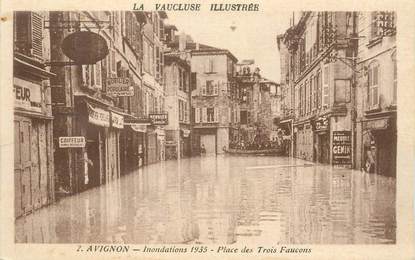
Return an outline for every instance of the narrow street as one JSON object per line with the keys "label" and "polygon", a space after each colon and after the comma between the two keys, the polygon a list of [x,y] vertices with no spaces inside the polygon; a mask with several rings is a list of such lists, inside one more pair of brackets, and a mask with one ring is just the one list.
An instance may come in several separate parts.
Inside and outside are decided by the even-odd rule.
{"label": "narrow street", "polygon": [[209,243],[221,244],[244,243],[270,244],[285,243],[320,244],[394,243],[396,226],[395,211],[395,179],[353,170],[336,169],[326,165],[314,165],[306,161],[284,157],[268,157],[219,155],[196,157],[172,161],[164,161],[144,167],[102,186],[64,198],[55,203],[16,220],[16,241],[23,243],[128,243],[140,244]]}

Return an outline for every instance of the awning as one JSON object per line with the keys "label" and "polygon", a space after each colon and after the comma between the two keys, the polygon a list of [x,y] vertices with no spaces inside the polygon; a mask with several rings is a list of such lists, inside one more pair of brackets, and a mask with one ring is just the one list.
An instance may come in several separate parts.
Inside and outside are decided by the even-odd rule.
{"label": "awning", "polygon": [[[147,130],[147,125],[145,124],[141,124],[129,123],[128,125],[130,126],[133,131],[145,133]],[[126,123],[125,125],[127,125]]]}
{"label": "awning", "polygon": [[88,103],[87,102],[88,112],[88,121],[92,124],[99,125],[97,126],[109,127],[110,125],[110,112],[106,110],[96,107],[94,107]]}

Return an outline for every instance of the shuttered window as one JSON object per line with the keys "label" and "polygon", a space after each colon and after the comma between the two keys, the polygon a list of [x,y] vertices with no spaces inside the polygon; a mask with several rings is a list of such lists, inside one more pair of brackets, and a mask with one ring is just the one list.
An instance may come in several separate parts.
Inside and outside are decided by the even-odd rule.
{"label": "shuttered window", "polygon": [[379,102],[379,95],[378,91],[379,87],[379,64],[376,62],[374,62],[369,65],[368,74],[368,109],[374,109],[378,108]]}

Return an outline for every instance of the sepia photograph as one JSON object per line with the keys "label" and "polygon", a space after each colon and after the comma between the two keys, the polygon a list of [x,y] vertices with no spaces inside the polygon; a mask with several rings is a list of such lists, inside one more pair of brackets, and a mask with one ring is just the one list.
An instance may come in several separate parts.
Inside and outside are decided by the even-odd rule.
{"label": "sepia photograph", "polygon": [[13,238],[15,245],[44,244],[75,245],[69,250],[81,254],[86,252],[133,253],[137,256],[173,253],[175,258],[188,253],[227,255],[241,253],[266,256],[305,256],[312,253],[315,245],[398,245],[397,232],[407,232],[399,223],[397,192],[399,140],[401,136],[397,118],[413,116],[401,113],[398,104],[398,76],[397,37],[403,28],[399,26],[400,15],[394,10],[328,10],[267,9],[259,3],[220,3],[146,4],[130,2],[130,9],[120,10],[55,9],[45,6],[43,10],[21,9],[12,11],[9,18],[12,25],[12,102],[12,154],[14,169],[9,185],[15,194],[9,194],[13,204]]}

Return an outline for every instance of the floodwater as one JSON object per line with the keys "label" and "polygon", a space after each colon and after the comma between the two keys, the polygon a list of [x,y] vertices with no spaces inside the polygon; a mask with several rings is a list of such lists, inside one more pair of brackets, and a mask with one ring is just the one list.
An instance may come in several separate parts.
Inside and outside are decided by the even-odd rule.
{"label": "floodwater", "polygon": [[113,182],[61,200],[53,205],[39,210],[34,213],[16,220],[16,241],[23,243],[118,243],[141,244],[186,243],[221,244],[246,243],[263,244],[330,244],[395,243],[396,232],[395,201],[396,179],[357,171],[338,169],[325,165],[314,165],[302,160],[283,157],[258,157],[221,155],[162,162],[139,169]]}

